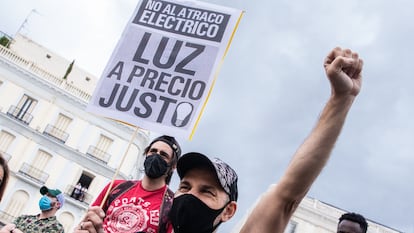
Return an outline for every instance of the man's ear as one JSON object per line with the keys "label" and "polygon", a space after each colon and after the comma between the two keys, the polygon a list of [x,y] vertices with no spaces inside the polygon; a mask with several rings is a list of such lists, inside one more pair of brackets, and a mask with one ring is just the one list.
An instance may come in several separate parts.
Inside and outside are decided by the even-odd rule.
{"label": "man's ear", "polygon": [[56,205],[57,209],[60,209],[61,208],[61,204],[58,200],[55,205]]}
{"label": "man's ear", "polygon": [[225,222],[231,219],[234,215],[237,209],[237,203],[235,201],[231,201],[225,208],[222,213],[221,216],[221,221],[224,222]]}

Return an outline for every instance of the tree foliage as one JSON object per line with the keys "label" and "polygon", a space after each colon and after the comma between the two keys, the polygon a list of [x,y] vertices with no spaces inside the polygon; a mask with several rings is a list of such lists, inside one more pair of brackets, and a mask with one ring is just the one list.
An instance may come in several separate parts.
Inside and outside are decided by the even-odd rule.
{"label": "tree foliage", "polygon": [[5,47],[9,44],[10,40],[11,39],[6,38],[8,37],[3,36],[1,37],[0,38],[0,45],[4,46]]}

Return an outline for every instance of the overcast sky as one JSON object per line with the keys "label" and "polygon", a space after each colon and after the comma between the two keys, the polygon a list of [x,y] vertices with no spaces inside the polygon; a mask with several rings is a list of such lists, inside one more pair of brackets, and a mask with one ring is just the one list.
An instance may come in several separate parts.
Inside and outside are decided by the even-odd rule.
{"label": "overcast sky", "polygon": [[[198,151],[221,158],[233,166],[239,175],[239,208],[235,218],[221,226],[219,232],[228,233],[259,195],[280,178],[292,155],[311,130],[330,93],[329,84],[325,76],[322,64],[325,55],[335,46],[348,47],[358,52],[365,62],[363,73],[364,80],[362,90],[349,114],[344,128],[328,164],[309,192],[309,196],[348,211],[359,212],[369,219],[404,232],[414,233],[414,183],[414,91],[413,69],[414,39],[414,2],[410,0],[353,0],[343,1],[321,0],[263,0],[259,1],[237,0],[206,0],[209,2],[245,10],[245,14],[238,29],[198,128],[192,141],[182,141],[183,151]],[[99,77],[138,0],[0,0],[0,30],[13,36],[28,16],[28,20],[19,32],[70,60],[76,59],[76,64]]]}

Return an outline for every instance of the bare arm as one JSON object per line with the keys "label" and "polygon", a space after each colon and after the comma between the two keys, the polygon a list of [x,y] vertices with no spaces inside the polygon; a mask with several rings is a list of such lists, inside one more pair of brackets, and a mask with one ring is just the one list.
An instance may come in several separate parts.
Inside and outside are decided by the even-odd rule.
{"label": "bare arm", "polygon": [[269,190],[264,194],[246,221],[241,232],[252,233],[283,232],[291,216],[325,165],[328,159],[345,121],[348,112],[355,98],[359,93],[361,85],[361,72],[363,63],[357,54],[348,49],[335,48],[329,54],[325,60],[324,66],[328,78],[331,84],[331,96],[323,110],[316,125],[310,134],[296,152],[293,157],[285,173],[282,177],[277,185],[271,186]]}
{"label": "bare arm", "polygon": [[0,229],[0,233],[23,233],[22,231],[18,229],[14,223],[11,223],[7,224]]}
{"label": "bare arm", "polygon": [[0,230],[0,233],[22,233],[22,231],[20,231],[20,230],[16,228],[15,224],[11,223],[7,224]]}

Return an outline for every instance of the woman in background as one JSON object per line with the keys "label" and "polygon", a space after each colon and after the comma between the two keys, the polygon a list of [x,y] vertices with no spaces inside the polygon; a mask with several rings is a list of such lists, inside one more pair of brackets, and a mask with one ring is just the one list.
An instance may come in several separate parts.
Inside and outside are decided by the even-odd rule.
{"label": "woman in background", "polygon": [[6,188],[7,182],[8,184],[9,174],[9,170],[7,162],[4,158],[0,152],[0,202],[2,198]]}

